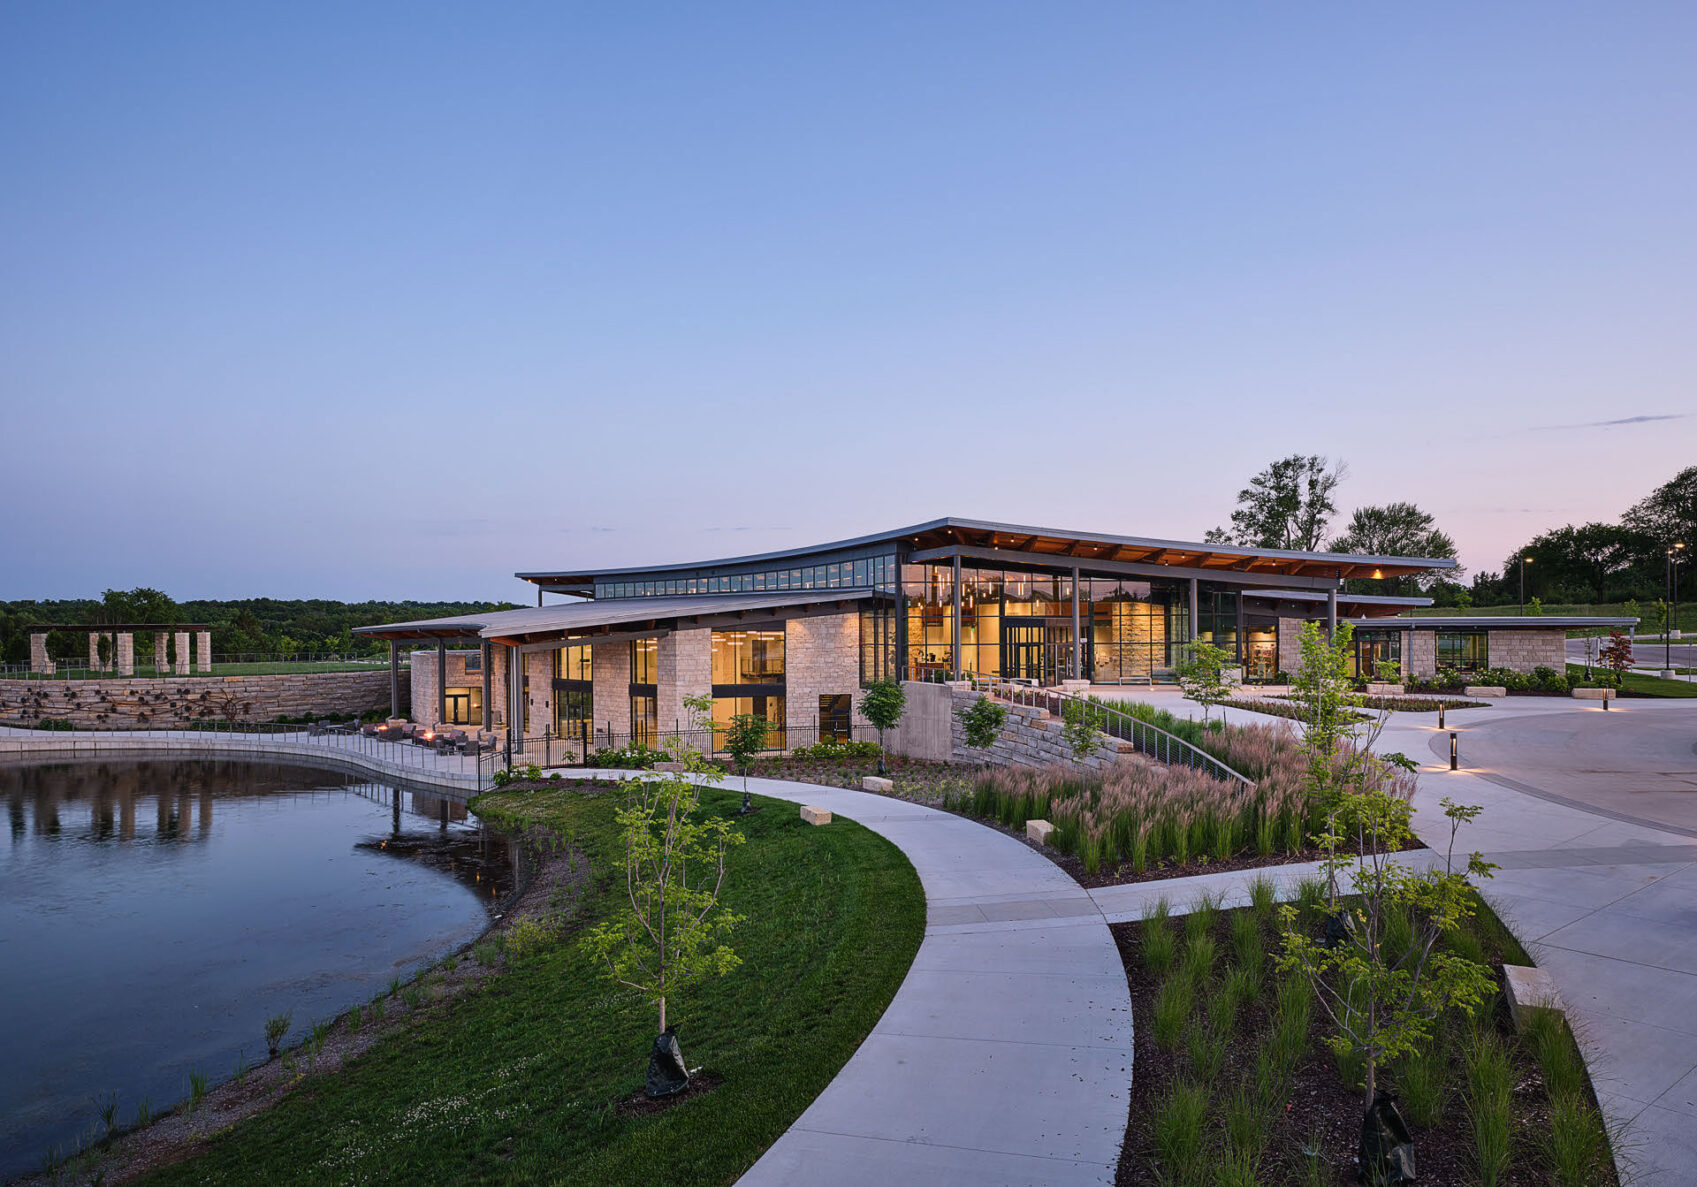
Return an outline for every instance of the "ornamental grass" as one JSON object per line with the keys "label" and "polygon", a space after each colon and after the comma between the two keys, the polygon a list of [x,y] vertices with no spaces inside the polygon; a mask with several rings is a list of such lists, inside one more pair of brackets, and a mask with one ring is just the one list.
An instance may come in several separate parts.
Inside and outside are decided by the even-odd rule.
{"label": "ornamental grass", "polygon": [[[1219,861],[1250,851],[1262,857],[1302,853],[1322,822],[1323,805],[1312,795],[1306,781],[1306,760],[1294,734],[1279,725],[1228,726],[1208,731],[1208,749],[1233,769],[1254,781],[1251,789],[1187,767],[1165,766],[1130,756],[1099,772],[1061,765],[1043,768],[997,767],[980,772],[966,791],[950,796],[945,806],[1022,830],[1028,819],[1045,818],[1055,826],[1049,844],[1078,858],[1088,875],[1126,862],[1134,875],[1156,866],[1181,865],[1200,859]],[[1412,779],[1399,775],[1392,790],[1405,798],[1412,794]]]}

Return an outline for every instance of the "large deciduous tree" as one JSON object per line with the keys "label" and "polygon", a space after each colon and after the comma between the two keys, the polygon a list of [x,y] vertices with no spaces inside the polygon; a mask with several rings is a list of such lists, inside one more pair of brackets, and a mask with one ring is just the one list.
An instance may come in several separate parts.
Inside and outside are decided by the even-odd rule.
{"label": "large deciduous tree", "polygon": [[1512,554],[1504,563],[1504,581],[1512,593],[1518,591],[1518,568],[1522,557],[1532,558],[1526,566],[1526,593],[1553,602],[1611,602],[1641,591],[1653,593],[1662,583],[1662,552],[1655,537],[1630,528],[1606,523],[1592,523],[1576,526],[1571,524],[1542,534]]}
{"label": "large deciduous tree", "polygon": [[[1411,502],[1394,502],[1385,505],[1360,507],[1354,512],[1345,531],[1333,539],[1329,547],[1332,551],[1367,555],[1433,558],[1453,558],[1457,551],[1453,538],[1436,527],[1434,517]],[[1426,589],[1442,575],[1453,581],[1465,571],[1459,568],[1448,570],[1431,570],[1403,579],[1364,580],[1351,583],[1357,592],[1390,592],[1394,587]]]}
{"label": "large deciduous tree", "polygon": [[1217,528],[1207,532],[1208,543],[1233,543],[1246,546],[1314,551],[1319,548],[1336,509],[1332,494],[1348,474],[1346,463],[1315,455],[1293,455],[1276,461],[1254,476],[1237,497],[1238,507],[1231,515],[1231,529]]}
{"label": "large deciduous tree", "polygon": [[1628,510],[1622,517],[1624,526],[1652,538],[1664,549],[1672,543],[1683,542],[1690,548],[1697,548],[1697,465],[1687,468]]}

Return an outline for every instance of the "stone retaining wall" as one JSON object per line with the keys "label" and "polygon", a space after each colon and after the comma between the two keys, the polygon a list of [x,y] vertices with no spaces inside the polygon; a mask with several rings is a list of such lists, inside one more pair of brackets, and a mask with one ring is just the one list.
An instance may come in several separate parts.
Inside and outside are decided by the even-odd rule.
{"label": "stone retaining wall", "polygon": [[[77,729],[172,729],[208,719],[263,723],[277,718],[388,711],[390,702],[390,673],[383,671],[179,678],[170,677],[61,681],[0,680],[0,724],[30,727],[44,719],[71,722]],[[407,703],[410,673],[404,666],[400,672],[402,704]]]}
{"label": "stone retaining wall", "polygon": [[966,745],[964,727],[958,715],[986,694],[930,683],[908,682],[903,685],[908,698],[903,721],[888,737],[890,752],[919,758],[957,762],[972,765],[1005,765],[1043,767],[1064,763],[1097,771],[1135,753],[1130,743],[1104,737],[1093,754],[1079,760],[1062,733],[1064,723],[1034,707],[1006,704],[1007,717],[996,743],[984,750]]}

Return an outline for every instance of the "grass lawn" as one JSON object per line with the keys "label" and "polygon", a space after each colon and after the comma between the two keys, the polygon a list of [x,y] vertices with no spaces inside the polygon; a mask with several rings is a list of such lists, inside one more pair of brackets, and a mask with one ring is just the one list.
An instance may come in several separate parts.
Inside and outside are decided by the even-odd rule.
{"label": "grass lawn", "polygon": [[[1659,677],[1629,672],[1623,676],[1623,690],[1646,696],[1682,698],[1697,697],[1697,683],[1686,681],[1663,679]],[[1581,665],[1567,664],[1569,675],[1582,675],[1585,669]]]}
{"label": "grass lawn", "polygon": [[[563,936],[519,958],[463,997],[440,1004],[339,1073],[307,1081],[272,1109],[209,1141],[202,1155],[147,1180],[156,1183],[280,1183],[534,1181],[593,1184],[729,1183],[750,1166],[827,1084],[873,1026],[906,974],[924,932],[925,900],[913,868],[895,846],[850,820],[816,828],[802,823],[793,804],[757,797],[761,810],[737,824],[749,843],[732,849],[723,902],[747,919],[731,941],[744,964],[732,974],[670,1004],[686,1060],[720,1084],[663,1112],[631,1116],[619,1106],[641,1088],[657,1016],[652,1006],[603,978],[575,940],[584,922],[605,913],[624,892],[622,852],[612,817],[624,796],[604,784],[598,793],[545,784],[538,790],[505,790],[474,801],[484,820],[545,828],[589,856],[592,882]],[[728,786],[705,792],[702,811],[732,816],[741,795]]]}
{"label": "grass lawn", "polygon": [[[1179,1185],[1356,1184],[1355,1159],[1364,1104],[1359,1063],[1335,1055],[1322,1041],[1329,1025],[1306,980],[1281,977],[1272,966],[1280,927],[1270,888],[1262,886],[1253,906],[1230,912],[1206,908],[1181,918],[1154,912],[1146,921],[1114,926],[1139,1020],[1131,1110],[1118,1183]],[[1380,1069],[1380,1086],[1393,1090],[1413,1136],[1420,1183],[1608,1185],[1616,1182],[1603,1126],[1579,1052],[1564,1022],[1547,1013],[1524,1036],[1514,1034],[1501,994],[1476,1022],[1455,1010],[1442,1018],[1418,1054]],[[1479,914],[1448,943],[1454,953],[1494,967],[1531,961],[1483,904]],[[1320,887],[1309,886],[1297,926],[1319,929]]]}

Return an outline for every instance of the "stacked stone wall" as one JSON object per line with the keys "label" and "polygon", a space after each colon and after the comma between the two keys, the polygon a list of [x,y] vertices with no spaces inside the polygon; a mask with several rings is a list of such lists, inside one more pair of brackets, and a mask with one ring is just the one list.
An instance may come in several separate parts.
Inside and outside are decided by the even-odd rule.
{"label": "stacked stone wall", "polygon": [[591,650],[592,702],[592,723],[595,730],[603,733],[610,730],[617,742],[631,733],[630,695],[631,657],[632,643],[628,641],[592,643]]}
{"label": "stacked stone wall", "polygon": [[[43,720],[68,721],[78,729],[170,729],[210,720],[265,722],[280,716],[292,717],[355,714],[389,709],[389,671],[379,671],[214,677],[119,678],[75,681],[0,680],[0,724],[33,727]],[[410,672],[401,670],[403,704],[407,698]]]}
{"label": "stacked stone wall", "polygon": [[789,620],[785,626],[785,686],[787,723],[798,731],[799,744],[812,742],[819,720],[819,697],[829,695],[848,695],[854,708],[851,717],[854,735],[862,738],[870,726],[859,713],[859,613],[842,613]]}
{"label": "stacked stone wall", "polygon": [[1487,639],[1488,661],[1491,667],[1507,668],[1518,672],[1531,673],[1536,667],[1548,667],[1559,673],[1566,673],[1566,631],[1559,628],[1536,629],[1516,628],[1503,630],[1489,630]]}
{"label": "stacked stone wall", "polygon": [[1136,752],[1130,744],[1113,738],[1101,738],[1092,754],[1079,758],[1063,734],[1064,722],[1037,708],[1020,705],[1006,705],[1007,714],[1002,731],[991,748],[979,749],[967,745],[961,714],[986,694],[957,688],[952,694],[951,735],[953,762],[999,766],[1045,767],[1062,764],[1098,771],[1132,757]]}

